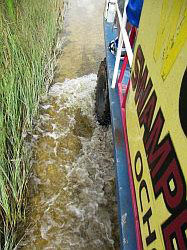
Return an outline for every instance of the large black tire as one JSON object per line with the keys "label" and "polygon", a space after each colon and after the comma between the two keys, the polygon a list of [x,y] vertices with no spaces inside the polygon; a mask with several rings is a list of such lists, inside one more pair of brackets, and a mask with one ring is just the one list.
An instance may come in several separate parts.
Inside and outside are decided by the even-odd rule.
{"label": "large black tire", "polygon": [[108,89],[108,85],[107,80],[108,82],[107,74],[106,57],[101,63],[99,69],[97,77],[96,96],[95,109],[97,121],[98,121],[100,125],[106,126],[110,124],[111,123],[110,112],[109,93]]}

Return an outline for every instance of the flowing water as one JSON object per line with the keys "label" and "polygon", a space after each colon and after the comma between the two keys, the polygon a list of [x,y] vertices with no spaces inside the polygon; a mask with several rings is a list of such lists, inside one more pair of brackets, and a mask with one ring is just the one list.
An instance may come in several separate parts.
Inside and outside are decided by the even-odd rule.
{"label": "flowing water", "polygon": [[104,1],[90,0],[68,0],[65,6],[67,10],[64,21],[64,29],[62,38],[63,44],[63,49],[58,61],[54,84],[51,88],[47,97],[43,98],[40,109],[40,118],[33,137],[33,146],[35,153],[33,161],[33,174],[31,182],[31,196],[29,201],[31,209],[28,216],[29,220],[29,226],[25,234],[25,238],[22,244],[22,249],[36,249],[91,250],[98,249],[103,250],[118,249],[117,208],[115,194],[115,169],[113,157],[113,150],[111,128],[103,128],[97,124],[94,114],[94,94],[96,83],[96,74],[99,65],[104,56],[104,46],[102,30],[102,13],[104,6]]}

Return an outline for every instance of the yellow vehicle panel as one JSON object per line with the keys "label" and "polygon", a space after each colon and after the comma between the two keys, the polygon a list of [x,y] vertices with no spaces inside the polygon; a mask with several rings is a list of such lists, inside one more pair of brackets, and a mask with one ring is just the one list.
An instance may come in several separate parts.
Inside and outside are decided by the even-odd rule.
{"label": "yellow vehicle panel", "polygon": [[162,0],[158,1],[150,0],[145,0],[142,12],[138,34],[134,54],[134,59],[131,77],[131,84],[127,99],[126,110],[127,128],[130,156],[138,210],[142,240],[144,249],[187,249],[187,196],[186,192],[187,186],[187,0]]}

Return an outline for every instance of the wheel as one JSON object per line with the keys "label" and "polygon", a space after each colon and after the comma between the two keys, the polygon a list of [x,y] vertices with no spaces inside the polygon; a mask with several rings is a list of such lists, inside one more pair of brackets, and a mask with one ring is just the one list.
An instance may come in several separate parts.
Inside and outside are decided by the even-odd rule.
{"label": "wheel", "polygon": [[110,124],[111,123],[110,114],[110,109],[109,96],[108,85],[107,70],[106,61],[106,57],[101,63],[99,69],[97,77],[96,94],[95,92],[96,97],[95,104],[95,109],[97,121],[98,121],[100,125],[106,126]]}

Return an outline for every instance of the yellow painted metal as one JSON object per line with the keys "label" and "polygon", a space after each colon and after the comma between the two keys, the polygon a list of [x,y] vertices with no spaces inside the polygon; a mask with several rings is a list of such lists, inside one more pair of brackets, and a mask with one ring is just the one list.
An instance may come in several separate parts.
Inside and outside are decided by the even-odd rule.
{"label": "yellow painted metal", "polygon": [[[166,230],[175,218],[176,223],[173,225],[177,225],[177,219],[184,211],[184,222],[187,220],[185,212],[187,209],[186,195],[187,171],[187,138],[182,128],[180,120],[179,108],[181,85],[184,74],[187,67],[187,0],[162,0],[158,1],[150,0],[145,0],[142,12],[138,34],[134,54],[134,59],[132,71],[132,82],[127,99],[127,106],[126,110],[127,122],[127,129],[132,169],[136,195],[142,239],[144,249],[168,249],[172,244],[176,249],[178,239],[185,244],[179,234],[172,238],[168,230]],[[171,168],[171,162],[178,161],[177,169],[180,173],[179,177],[182,181],[179,187],[172,176],[168,177],[168,190],[170,190],[175,200],[175,195],[179,194],[179,188],[185,188],[181,190],[185,196],[178,206],[174,204],[170,206],[167,202],[164,191],[160,189],[160,193],[156,191],[159,182],[166,174]],[[165,140],[171,143],[167,150],[172,149],[167,158],[167,151],[162,154],[160,153],[158,159],[154,153],[157,149],[152,150],[151,141],[151,130],[160,113],[163,115],[163,127],[158,138],[157,145]],[[152,87],[147,98],[143,99],[143,107],[138,108],[139,102],[143,95],[142,89],[142,77],[146,66],[148,74],[146,84],[152,81]],[[143,70],[141,75],[141,63],[137,59],[138,47],[144,57]],[[153,170],[160,162],[160,171],[153,177]],[[152,101],[152,106],[147,106],[150,100]],[[146,114],[145,107],[150,107]],[[136,82],[137,77],[137,85],[133,87]],[[148,128],[143,125],[147,124]],[[186,231],[183,236],[187,235]],[[159,125],[156,131],[159,130]],[[137,103],[135,100],[137,96]],[[163,157],[164,153],[166,157]]]}
{"label": "yellow painted metal", "polygon": [[[160,23],[157,35],[154,51],[154,57],[156,62],[160,56],[162,56],[163,64],[162,63],[161,74],[164,81],[169,73],[172,66],[176,59],[176,58],[184,44],[187,37],[187,12],[186,8],[184,8],[186,0],[180,1],[176,0],[172,1],[168,0],[164,0],[163,2],[161,14],[160,19]],[[168,5],[172,3],[171,7]]]}

